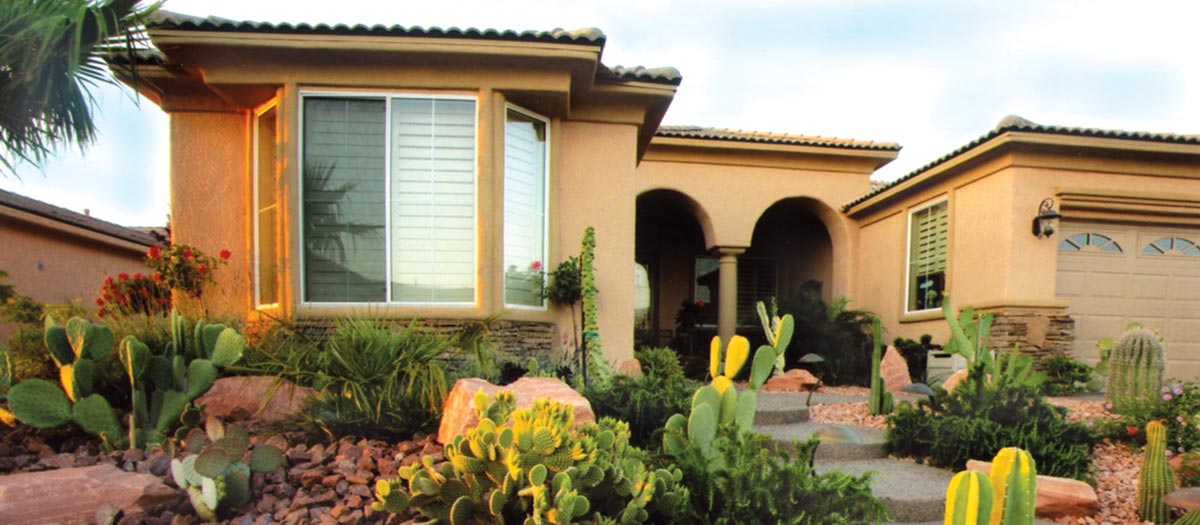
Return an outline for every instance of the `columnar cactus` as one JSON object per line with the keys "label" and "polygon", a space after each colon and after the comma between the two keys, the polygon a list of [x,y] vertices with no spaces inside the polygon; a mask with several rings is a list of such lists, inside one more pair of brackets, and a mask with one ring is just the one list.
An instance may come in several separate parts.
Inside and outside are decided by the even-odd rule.
{"label": "columnar cactus", "polygon": [[[186,441],[188,449],[194,454],[181,460],[172,459],[171,470],[175,483],[182,489],[186,490],[197,515],[206,522],[216,522],[221,514],[240,508],[251,500],[250,479],[252,473],[267,473],[277,471],[284,464],[282,451],[271,445],[258,445],[247,455],[249,443],[248,434],[239,427],[226,427],[214,418],[209,418],[206,431],[192,429]],[[207,438],[213,441],[206,445]]]}
{"label": "columnar cactus", "polygon": [[1001,450],[993,459],[990,476],[971,471],[960,472],[952,480],[949,487],[945,509],[945,525],[965,525],[987,523],[991,525],[1030,525],[1034,524],[1036,505],[1036,466],[1032,457],[1022,449],[1010,447]]}
{"label": "columnar cactus", "polygon": [[764,302],[760,301],[757,304],[757,310],[768,344],[775,354],[774,370],[773,375],[780,376],[784,374],[785,364],[785,355],[794,330],[794,318],[789,314],[780,317],[777,312],[768,315]]}
{"label": "columnar cactus", "polygon": [[[610,517],[621,523],[644,523],[650,519],[650,508],[675,509],[688,500],[687,490],[679,486],[681,471],[648,470],[637,454],[626,454],[629,436],[627,424],[609,418],[575,429],[573,407],[544,399],[536,400],[531,408],[514,412],[515,400],[510,392],[501,391],[492,405],[481,391],[475,398],[480,423],[445,447],[446,462],[436,469],[432,457],[426,456],[422,461],[400,469],[400,478],[376,482],[374,510],[396,512],[415,506],[426,517],[453,524],[498,523],[566,524],[591,513],[596,521]],[[511,412],[513,423],[504,423]]]}
{"label": "columnar cactus", "polygon": [[590,381],[589,375],[603,379],[607,374],[607,362],[604,357],[600,338],[598,320],[598,309],[596,303],[597,290],[595,280],[594,254],[596,245],[594,228],[589,226],[586,230],[581,245],[580,267],[581,285],[581,298],[584,321],[583,330],[585,380]]}
{"label": "columnar cactus", "polygon": [[1162,421],[1152,421],[1146,425],[1147,444],[1144,450],[1144,456],[1139,478],[1138,491],[1138,515],[1141,520],[1161,524],[1169,523],[1170,507],[1163,502],[1163,497],[1176,489],[1174,474],[1166,459],[1166,429]]}
{"label": "columnar cactus", "polygon": [[990,521],[993,503],[993,490],[989,478],[981,472],[973,471],[963,471],[955,475],[949,485],[945,507],[945,525],[984,525]]}
{"label": "columnar cactus", "polygon": [[1131,402],[1153,398],[1162,386],[1164,367],[1164,357],[1161,342],[1157,334],[1138,325],[1131,325],[1122,338],[1111,351],[1109,359],[1109,379],[1105,392],[1106,401],[1114,404],[1119,411],[1127,407]]}
{"label": "columnar cactus", "polygon": [[1174,523],[1174,525],[1200,525],[1200,511],[1193,510],[1190,511]]}
{"label": "columnar cactus", "polygon": [[1035,519],[1037,482],[1036,464],[1033,458],[1024,450],[1013,447],[1005,447],[993,459],[990,475],[994,496],[994,503],[991,516],[991,524],[1016,525],[1032,525]]}
{"label": "columnar cactus", "polygon": [[871,375],[871,386],[869,402],[869,414],[874,415],[882,415],[891,413],[893,409],[893,395],[886,390],[885,382],[881,375],[882,347],[882,330],[880,318],[876,317],[873,321],[873,351]]}

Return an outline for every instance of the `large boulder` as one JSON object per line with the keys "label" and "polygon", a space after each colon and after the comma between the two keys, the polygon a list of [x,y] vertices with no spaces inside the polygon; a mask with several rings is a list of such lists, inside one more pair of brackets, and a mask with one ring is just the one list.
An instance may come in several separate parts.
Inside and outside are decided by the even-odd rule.
{"label": "large boulder", "polygon": [[640,361],[636,359],[627,359],[618,364],[616,371],[619,374],[625,375],[632,378],[639,379],[644,376]]}
{"label": "large boulder", "polygon": [[161,505],[176,505],[181,498],[180,492],[164,484],[161,478],[151,475],[123,471],[111,464],[102,464],[94,466],[5,475],[0,477],[0,523],[47,524],[73,525],[93,523],[98,512],[107,505],[115,506],[128,514]]}
{"label": "large boulder", "polygon": [[792,369],[785,372],[783,375],[770,378],[760,389],[764,392],[806,392],[816,389],[819,382],[817,378],[807,371],[802,369]]}
{"label": "large boulder", "polygon": [[278,422],[301,412],[306,401],[316,396],[316,392],[311,388],[298,386],[288,381],[266,376],[237,376],[217,379],[209,391],[197,399],[197,404],[204,403],[203,415],[219,415],[231,420],[253,419],[266,423]]}
{"label": "large boulder", "polygon": [[942,386],[947,392],[951,392],[962,382],[966,379],[969,373],[969,370],[964,368],[955,372],[946,379]]}
{"label": "large boulder", "polygon": [[[1077,480],[1041,475],[1037,475],[1036,514],[1037,518],[1052,519],[1071,517],[1095,516],[1099,510],[1098,497],[1094,489],[1086,483]],[[992,465],[989,461],[968,460],[967,469],[988,475]]]}
{"label": "large boulder", "polygon": [[908,369],[908,365],[905,359],[894,346],[889,345],[884,355],[881,360],[880,371],[880,375],[884,382],[885,389],[895,395],[901,395],[904,387],[912,384]]}
{"label": "large boulder", "polygon": [[445,399],[437,441],[443,445],[452,442],[454,438],[477,424],[479,420],[474,403],[475,394],[480,390],[492,397],[501,390],[508,390],[515,394],[517,409],[530,408],[535,399],[545,398],[575,406],[575,426],[595,421],[595,416],[588,400],[562,381],[555,378],[524,377],[507,386],[499,386],[482,379],[474,378],[461,379],[457,381]]}

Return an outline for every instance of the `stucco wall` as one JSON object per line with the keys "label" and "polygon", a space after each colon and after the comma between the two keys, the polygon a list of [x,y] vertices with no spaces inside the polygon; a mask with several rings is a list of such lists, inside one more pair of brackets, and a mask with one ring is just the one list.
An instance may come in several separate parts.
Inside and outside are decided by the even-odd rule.
{"label": "stucco wall", "polygon": [[[83,307],[95,310],[94,304],[105,276],[115,276],[122,272],[133,273],[145,270],[142,264],[145,247],[119,241],[123,247],[71,234],[58,229],[0,215],[0,268],[9,273],[8,283],[13,285],[17,293],[30,296],[42,303],[66,303],[79,299]],[[0,323],[0,339],[7,338],[13,328],[6,323]]]}

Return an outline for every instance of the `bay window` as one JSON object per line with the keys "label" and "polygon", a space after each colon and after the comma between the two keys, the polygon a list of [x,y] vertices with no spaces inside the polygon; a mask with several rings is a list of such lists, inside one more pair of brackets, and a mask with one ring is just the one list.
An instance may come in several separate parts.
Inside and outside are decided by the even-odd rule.
{"label": "bay window", "polygon": [[301,101],[301,147],[303,247],[302,271],[303,301],[309,303],[474,304],[476,296],[476,101],[467,97],[391,95],[352,95],[340,93],[303,93]]}

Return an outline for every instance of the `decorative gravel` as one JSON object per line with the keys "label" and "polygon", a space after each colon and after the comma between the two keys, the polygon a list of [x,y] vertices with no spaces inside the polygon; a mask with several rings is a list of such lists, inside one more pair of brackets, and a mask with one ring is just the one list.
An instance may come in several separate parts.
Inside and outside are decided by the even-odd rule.
{"label": "decorative gravel", "polygon": [[[1137,486],[1142,457],[1141,450],[1135,450],[1127,443],[1114,443],[1106,440],[1095,447],[1093,459],[1100,510],[1098,516],[1085,518],[1065,518],[1056,520],[1057,523],[1074,525],[1129,524],[1141,524],[1136,515],[1136,500]],[[816,404],[811,407],[810,419],[817,422],[849,424],[880,429],[886,429],[885,416],[869,416],[867,402],[860,402],[833,404]],[[1086,423],[1097,419],[1113,417],[1104,409],[1102,400],[1064,397],[1047,398],[1053,404],[1068,408],[1068,420]],[[867,396],[870,390],[862,387],[825,387],[821,388],[820,393]]]}

